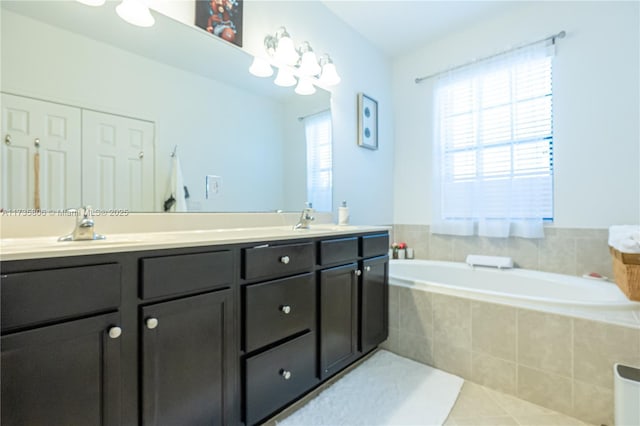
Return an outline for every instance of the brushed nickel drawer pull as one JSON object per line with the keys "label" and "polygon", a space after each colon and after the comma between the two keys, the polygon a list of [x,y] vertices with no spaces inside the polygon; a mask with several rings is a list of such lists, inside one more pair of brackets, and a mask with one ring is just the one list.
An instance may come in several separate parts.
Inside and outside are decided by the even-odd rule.
{"label": "brushed nickel drawer pull", "polygon": [[283,312],[285,314],[289,314],[291,311],[291,306],[289,305],[282,305],[280,308],[281,312]]}
{"label": "brushed nickel drawer pull", "polygon": [[287,370],[282,369],[280,370],[280,374],[285,380],[289,380],[291,378],[292,374],[291,372]]}
{"label": "brushed nickel drawer pull", "polygon": [[115,327],[111,327],[108,331],[108,334],[110,338],[115,339],[120,337],[122,333],[122,329],[120,327],[114,326]]}
{"label": "brushed nickel drawer pull", "polygon": [[291,261],[290,260],[289,256],[285,255],[286,256],[283,256],[278,260],[282,263],[286,265],[287,264]]}

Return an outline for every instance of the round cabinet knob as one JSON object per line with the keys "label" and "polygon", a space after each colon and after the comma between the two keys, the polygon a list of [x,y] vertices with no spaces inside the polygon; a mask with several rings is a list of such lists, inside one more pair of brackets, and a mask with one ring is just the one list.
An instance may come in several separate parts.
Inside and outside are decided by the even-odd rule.
{"label": "round cabinet knob", "polygon": [[114,326],[115,327],[111,327],[108,331],[108,334],[110,338],[115,339],[120,337],[122,333],[122,329],[120,327]]}
{"label": "round cabinet knob", "polygon": [[280,374],[285,380],[289,380],[291,378],[292,374],[290,371],[282,369],[280,372]]}
{"label": "round cabinet knob", "polygon": [[290,261],[290,260],[289,256],[285,256],[287,255],[280,257],[280,262],[284,264],[288,264]]}
{"label": "round cabinet knob", "polygon": [[155,329],[158,325],[158,320],[159,319],[151,317],[153,318],[148,318],[145,322],[146,327],[149,329]]}
{"label": "round cabinet knob", "polygon": [[281,312],[285,314],[289,314],[291,311],[291,306],[289,305],[282,305],[280,308]]}
{"label": "round cabinet knob", "polygon": [[357,276],[361,276],[362,272],[362,271],[358,269],[359,270],[355,270],[354,273]]}
{"label": "round cabinet knob", "polygon": [[371,266],[366,266],[365,269],[366,272],[370,272],[371,270]]}

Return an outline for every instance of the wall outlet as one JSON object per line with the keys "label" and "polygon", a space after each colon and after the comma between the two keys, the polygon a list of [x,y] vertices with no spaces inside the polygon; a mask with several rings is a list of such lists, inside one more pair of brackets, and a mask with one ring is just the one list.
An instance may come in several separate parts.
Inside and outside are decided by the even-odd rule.
{"label": "wall outlet", "polygon": [[218,195],[221,191],[222,187],[222,180],[221,176],[213,175],[206,175],[206,179],[205,192],[206,199],[208,199],[212,196]]}

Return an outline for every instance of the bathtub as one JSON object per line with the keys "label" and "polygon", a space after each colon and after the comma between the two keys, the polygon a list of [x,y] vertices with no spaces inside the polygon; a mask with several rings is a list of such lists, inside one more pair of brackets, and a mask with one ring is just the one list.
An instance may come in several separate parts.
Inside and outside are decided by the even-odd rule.
{"label": "bathtub", "polygon": [[640,303],[629,301],[614,283],[566,275],[523,269],[500,270],[491,268],[475,267],[462,263],[422,260],[391,260],[389,270],[390,284],[493,303],[538,310],[591,319],[640,328]]}

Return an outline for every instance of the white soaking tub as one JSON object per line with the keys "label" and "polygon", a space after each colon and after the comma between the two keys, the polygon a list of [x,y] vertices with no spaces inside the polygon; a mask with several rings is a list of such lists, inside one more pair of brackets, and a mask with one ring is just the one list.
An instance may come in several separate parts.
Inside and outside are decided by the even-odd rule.
{"label": "white soaking tub", "polygon": [[463,263],[422,260],[391,260],[389,270],[390,284],[431,292],[501,304],[556,313],[624,325],[640,327],[640,303],[629,301],[614,283],[609,282],[553,273],[522,269],[501,270],[483,267],[472,267]]}

